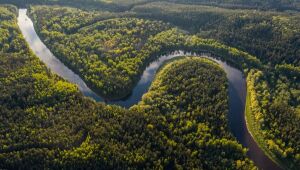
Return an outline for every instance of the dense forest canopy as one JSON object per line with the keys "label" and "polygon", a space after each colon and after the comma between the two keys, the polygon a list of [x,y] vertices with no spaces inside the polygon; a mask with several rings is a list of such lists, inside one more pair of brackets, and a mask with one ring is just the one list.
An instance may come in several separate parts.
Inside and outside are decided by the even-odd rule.
{"label": "dense forest canopy", "polygon": [[[150,50],[147,44],[150,39],[159,33],[170,29],[170,25],[156,21],[152,21],[134,18],[113,18],[115,15],[108,13],[87,14],[80,11],[68,8],[47,8],[42,6],[31,10],[37,12],[32,14],[35,20],[41,36],[46,38],[45,43],[53,49],[53,53],[57,56],[70,67],[76,70],[92,88],[108,98],[115,98],[127,96],[129,90],[133,87],[135,79],[137,79],[137,75],[141,73],[144,66],[144,61],[149,59]],[[77,29],[74,29],[74,23],[77,23]],[[85,20],[84,18],[90,18],[93,22],[89,22],[89,19]],[[82,41],[75,41],[80,38]]]}
{"label": "dense forest canopy", "polygon": [[[161,55],[176,50],[182,50],[194,52],[209,52],[242,71],[247,79],[247,93],[246,116],[247,126],[259,146],[272,160],[285,169],[298,169],[300,165],[300,22],[299,0],[216,0],[212,1],[202,0],[28,0],[0,0],[0,3],[10,3],[21,6],[30,5],[28,14],[33,21],[37,32],[49,49],[66,65],[76,73],[96,92],[107,99],[119,99],[129,94],[136,84],[147,65]],[[10,5],[0,5],[0,169],[46,169],[90,168],[107,169],[178,169],[184,168],[217,169],[252,169],[256,168],[246,155],[247,149],[242,147],[231,134],[228,127],[228,85],[225,73],[214,61],[193,57],[186,57],[166,63],[159,71],[148,92],[144,96],[140,103],[127,110],[116,106],[111,106],[96,102],[83,96],[76,86],[51,73],[30,50],[17,25],[17,7]]]}
{"label": "dense forest canopy", "polygon": [[[164,52],[170,52],[175,49],[184,49],[198,51],[207,50],[221,55],[228,54],[222,58],[243,69],[250,68],[254,65],[260,66],[260,62],[254,57],[248,54],[233,48],[224,45],[212,40],[201,39],[201,37],[185,35],[183,31],[169,25],[160,21],[141,19],[131,17],[121,18],[115,18],[116,14],[108,13],[106,17],[102,11],[98,14],[91,13],[94,22],[86,24],[83,18],[91,18],[84,11],[72,8],[61,8],[45,6],[35,6],[30,9],[30,13],[40,35],[51,50],[56,56],[76,72],[87,82],[90,87],[108,99],[120,98],[126,96],[134,86],[145,67],[149,62],[154,60],[160,54]],[[75,41],[80,38],[82,41]],[[73,29],[74,26],[78,28]],[[77,21],[83,21],[83,23]]]}
{"label": "dense forest canopy", "polygon": [[223,7],[236,8],[248,8],[267,9],[286,10],[299,10],[300,8],[300,2],[297,0],[168,0],[171,2],[177,2],[189,4],[201,4],[219,6]]}
{"label": "dense forest canopy", "polygon": [[[253,163],[246,156],[246,149],[236,142],[229,132],[227,126],[227,121],[225,117],[227,113],[227,90],[225,73],[214,63],[206,60],[186,59],[177,63],[178,68],[169,66],[165,71],[174,71],[179,72],[178,76],[190,75],[190,78],[201,75],[206,76],[209,72],[213,78],[210,83],[206,78],[200,81],[195,80],[192,84],[202,83],[210,92],[209,84],[214,83],[220,85],[216,92],[216,100],[211,100],[213,105],[219,104],[220,108],[208,109],[196,107],[197,103],[192,104],[195,110],[189,110],[194,114],[187,117],[181,117],[178,121],[182,122],[181,134],[186,136],[184,140],[178,140],[178,134],[173,132],[172,124],[165,121],[169,119],[165,113],[158,111],[144,111],[144,107],[138,105],[129,111],[115,106],[108,106],[83,97],[75,85],[71,84],[51,73],[30,51],[17,26],[16,19],[17,8],[10,6],[0,6],[1,16],[0,23],[1,27],[0,80],[1,85],[0,92],[0,119],[1,123],[0,130],[0,169],[62,169],[71,168],[114,169],[143,168],[147,169],[184,167],[205,169],[213,167],[218,168],[227,167],[231,169],[249,169],[254,168]],[[192,93],[187,89],[183,87],[177,90],[185,98],[202,95],[203,93]],[[192,134],[195,146],[186,144]],[[190,107],[185,103],[178,103],[178,107]],[[217,121],[224,126],[215,126],[212,121]],[[176,78],[177,84],[181,84],[182,80]],[[199,119],[207,114],[209,119]],[[182,69],[190,65],[192,70]],[[197,75],[188,73],[196,70]],[[212,152],[219,156],[208,155]],[[216,116],[220,112],[222,117]],[[191,116],[199,118],[193,120]],[[183,115],[188,113],[182,112]]]}
{"label": "dense forest canopy", "polygon": [[261,12],[254,10],[236,10],[196,5],[188,5],[160,2],[158,3],[151,3],[137,6],[132,9],[138,17],[162,20],[173,24],[191,32],[206,38],[216,39],[236,48],[242,49],[258,57],[266,64],[271,64],[273,65],[285,63],[300,66],[300,23],[300,15],[296,13],[265,12]]}
{"label": "dense forest canopy", "polygon": [[[171,3],[164,1],[154,2],[156,1],[146,1],[140,0],[136,1],[128,0],[126,1],[122,0],[110,1],[100,0],[98,1],[90,1],[90,3],[104,3],[110,5],[114,4],[116,6],[131,5],[129,9],[124,9],[125,13],[118,13],[118,16],[133,16],[145,19],[149,19],[162,20],[189,31],[194,34],[198,34],[202,37],[216,39],[226,44],[246,51],[260,58],[266,64],[271,64],[274,66],[277,64],[290,64],[300,67],[299,57],[300,52],[298,47],[300,46],[300,17],[298,13],[249,10],[236,9],[236,10],[197,5],[205,1],[197,1],[198,3],[191,1],[187,1],[183,4]],[[295,1],[248,1],[227,1],[224,3],[253,3],[260,7],[263,6],[259,3],[271,4],[278,3],[291,4],[298,3]],[[105,14],[99,14],[99,18],[93,17],[94,20],[87,19],[84,21],[73,20],[73,24],[68,25],[76,26],[75,22],[87,22],[86,24],[92,23],[105,17],[114,17],[105,12]],[[64,0],[70,2],[70,6],[82,3],[71,3],[71,0]],[[55,4],[60,4],[56,1],[51,1]],[[109,10],[109,8],[99,8],[105,10]],[[89,5],[89,0],[84,2]],[[39,2],[48,2],[47,1],[37,1]],[[216,1],[218,4],[222,1]],[[104,7],[107,5],[99,5]],[[68,24],[68,21],[63,22]],[[65,18],[67,21],[69,18]]]}
{"label": "dense forest canopy", "polygon": [[[125,13],[110,12],[109,17],[102,19],[95,19],[93,23],[83,24],[75,29],[69,30],[73,18],[68,16],[68,22],[61,23],[59,18],[67,12],[76,14],[80,19],[80,13],[86,13],[73,8],[60,8],[45,6],[34,6],[31,10],[31,15],[34,20],[40,34],[51,50],[64,60],[71,60],[74,64],[78,61],[71,58],[78,55],[62,52],[69,49],[73,52],[82,52],[83,48],[88,54],[98,48],[100,53],[95,53],[93,63],[84,61],[89,58],[81,58],[83,65],[75,66],[74,70],[86,68],[84,65],[101,62],[108,66],[119,65],[123,60],[125,56],[130,58],[130,65],[122,67],[112,68],[122,73],[122,83],[111,82],[115,86],[108,85],[109,88],[115,87],[112,91],[121,94],[122,89],[118,88],[124,84],[131,89],[147,63],[152,60],[159,54],[177,49],[182,49],[196,52],[203,51],[209,51],[219,55],[222,59],[243,70],[245,74],[252,73],[251,69],[259,69],[265,77],[265,83],[260,90],[252,90],[251,94],[259,95],[258,102],[253,101],[257,106],[251,108],[263,107],[259,115],[264,114],[256,119],[250,119],[255,116],[255,109],[248,120],[255,120],[250,123],[259,134],[259,143],[273,160],[284,166],[292,169],[299,166],[299,152],[298,133],[299,98],[299,56],[298,40],[299,28],[297,22],[299,18],[298,14],[267,12],[257,12],[249,10],[233,10],[204,6],[163,3],[162,2],[138,5],[130,11]],[[120,43],[112,47],[113,51],[121,47],[129,51],[106,53],[104,45],[111,40],[116,40],[120,42],[129,34],[123,34],[124,28],[129,28],[128,21],[141,20],[136,18],[141,18],[144,23],[155,21],[159,25],[164,25],[166,21],[171,23],[165,27],[157,26],[155,35],[150,35],[142,45],[137,41],[131,41],[134,48],[129,44]],[[81,46],[85,44],[77,41],[78,45],[73,45],[75,40],[73,36],[79,39],[91,39],[95,42],[105,42],[91,51],[89,46]],[[103,23],[114,21],[113,29],[123,28],[108,34],[112,37],[108,41],[102,38],[107,33]],[[211,39],[204,39],[199,37],[207,37],[223,41],[228,45],[232,45],[249,52],[253,55],[220,43]],[[275,100],[286,103],[285,107],[274,107]],[[261,23],[263,27],[270,29],[268,33],[257,27],[257,23]],[[111,74],[96,69],[98,73],[108,75],[108,80],[117,80],[109,77]],[[107,96],[113,95],[108,88],[95,88],[107,92]],[[277,114],[283,114],[287,112],[290,114],[283,119],[278,118]],[[187,29],[192,33],[197,33],[197,36],[188,34],[182,29]],[[134,29],[139,30],[145,24],[135,25]],[[131,76],[127,71],[133,68],[135,70]],[[114,62],[108,62],[102,59],[107,57]],[[61,47],[52,45],[61,41]],[[190,29],[185,26],[190,24],[195,25]],[[211,22],[210,17],[217,18]],[[127,20],[125,26],[121,21]],[[137,34],[131,32],[134,38]],[[89,78],[98,76],[89,76],[84,72]],[[162,20],[165,22],[159,22],[155,20]],[[282,136],[278,134],[291,134]],[[288,119],[291,124],[286,124]],[[179,25],[181,29],[174,27]],[[139,51],[134,55],[135,50]],[[259,58],[254,57],[256,54]]]}

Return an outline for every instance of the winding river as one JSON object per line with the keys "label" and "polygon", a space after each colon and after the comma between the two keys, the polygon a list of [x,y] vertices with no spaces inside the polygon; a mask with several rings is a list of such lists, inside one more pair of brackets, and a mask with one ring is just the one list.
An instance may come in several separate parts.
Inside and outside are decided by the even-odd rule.
{"label": "winding river", "polygon": [[[180,51],[175,51],[167,55],[160,56],[157,60],[152,62],[144,71],[140,80],[133,90],[131,95],[123,100],[111,102],[107,104],[115,104],[127,108],[139,102],[144,94],[147,92],[152,82],[159,67],[166,61],[179,56],[194,55],[211,59],[217,62],[226,72],[229,83],[229,124],[233,134],[244,147],[249,148],[248,155],[260,169],[271,170],[281,169],[265,155],[255,142],[247,129],[244,112],[245,108],[246,94],[246,82],[241,71],[228,65],[227,63],[212,57],[206,53],[201,54],[187,53]],[[78,75],[64,65],[61,61],[56,58],[40,39],[35,30],[32,21],[27,15],[27,9],[20,9],[19,11],[18,24],[23,35],[32,50],[49,69],[61,77],[69,81],[78,85],[79,89],[84,95],[92,98],[97,101],[104,101],[104,99],[92,91]]]}

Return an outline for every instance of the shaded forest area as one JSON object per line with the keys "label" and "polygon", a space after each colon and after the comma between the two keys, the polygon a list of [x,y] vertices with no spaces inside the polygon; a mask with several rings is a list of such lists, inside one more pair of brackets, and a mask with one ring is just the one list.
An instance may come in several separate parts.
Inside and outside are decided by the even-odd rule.
{"label": "shaded forest area", "polygon": [[235,10],[220,8],[197,5],[186,5],[161,2],[156,3],[151,3],[137,6],[132,9],[138,17],[161,20],[171,23],[193,34],[197,34],[202,37],[216,39],[228,45],[248,52],[253,55],[258,57],[265,64],[269,64],[273,66],[277,64],[292,64],[296,66],[300,66],[300,25],[298,24],[300,21],[300,17],[299,13],[286,13],[266,11],[246,10],[237,9]]}
{"label": "shaded forest area", "polygon": [[284,10],[299,11],[300,9],[300,2],[297,0],[246,0],[248,1],[242,0],[0,0],[0,3],[12,3],[19,6],[24,6],[29,4],[42,5],[66,5],[70,6],[83,8],[102,9],[110,10],[115,11],[120,11],[118,12],[129,10],[137,5],[145,4],[153,2],[173,2],[181,4],[191,4],[204,5],[215,6],[233,9],[252,9],[265,10],[269,10],[286,11]]}

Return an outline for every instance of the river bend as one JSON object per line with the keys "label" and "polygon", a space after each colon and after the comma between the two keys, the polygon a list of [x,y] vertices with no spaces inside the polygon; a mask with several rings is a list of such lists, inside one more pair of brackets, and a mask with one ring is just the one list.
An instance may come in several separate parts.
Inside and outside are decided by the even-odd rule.
{"label": "river bend", "polygon": [[[206,53],[200,54],[189,53],[181,51],[175,51],[167,55],[160,56],[157,60],[150,63],[143,73],[140,80],[134,88],[130,96],[123,100],[108,102],[108,104],[113,104],[128,108],[133,105],[138,103],[142,97],[148,90],[152,82],[159,67],[166,61],[176,57],[190,55],[208,58],[217,62],[225,70],[229,84],[229,114],[228,116],[230,128],[233,134],[244,147],[249,148],[248,155],[260,169],[271,170],[275,170],[280,169],[275,163],[268,158],[255,142],[249,132],[246,125],[244,112],[246,99],[246,81],[241,71],[227,64],[227,63],[213,57]],[[58,59],[50,51],[41,40],[35,31],[32,20],[27,15],[27,9],[19,9],[18,24],[23,35],[31,49],[48,68],[54,73],[68,81],[77,85],[79,89],[84,95],[92,98],[97,101],[104,101],[104,99],[91,90],[81,78],[66,66]]]}

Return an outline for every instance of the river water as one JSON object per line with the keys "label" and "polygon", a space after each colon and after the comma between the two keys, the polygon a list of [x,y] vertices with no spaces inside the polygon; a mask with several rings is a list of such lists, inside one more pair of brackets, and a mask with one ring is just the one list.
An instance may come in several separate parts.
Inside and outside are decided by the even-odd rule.
{"label": "river water", "polygon": [[[258,146],[250,135],[245,122],[245,116],[244,114],[246,98],[246,81],[241,71],[218,59],[211,57],[208,53],[197,54],[180,51],[175,51],[167,55],[160,56],[157,60],[150,63],[143,73],[140,80],[134,88],[130,96],[125,99],[111,102],[107,102],[107,104],[113,104],[128,108],[133,105],[138,103],[142,97],[148,90],[152,82],[159,67],[166,61],[176,57],[191,55],[208,58],[217,62],[225,70],[229,84],[229,116],[228,114],[230,128],[233,134],[243,146],[249,149],[248,154],[249,158],[253,160],[255,164],[259,169],[272,170],[280,169],[277,165],[268,158]],[[104,101],[104,99],[92,91],[80,77],[67,67],[51,53],[51,52],[40,39],[35,30],[31,20],[27,15],[27,9],[20,9],[19,11],[18,24],[23,35],[31,49],[52,72],[72,83],[77,84],[78,88],[84,95],[92,98],[96,101]]]}

